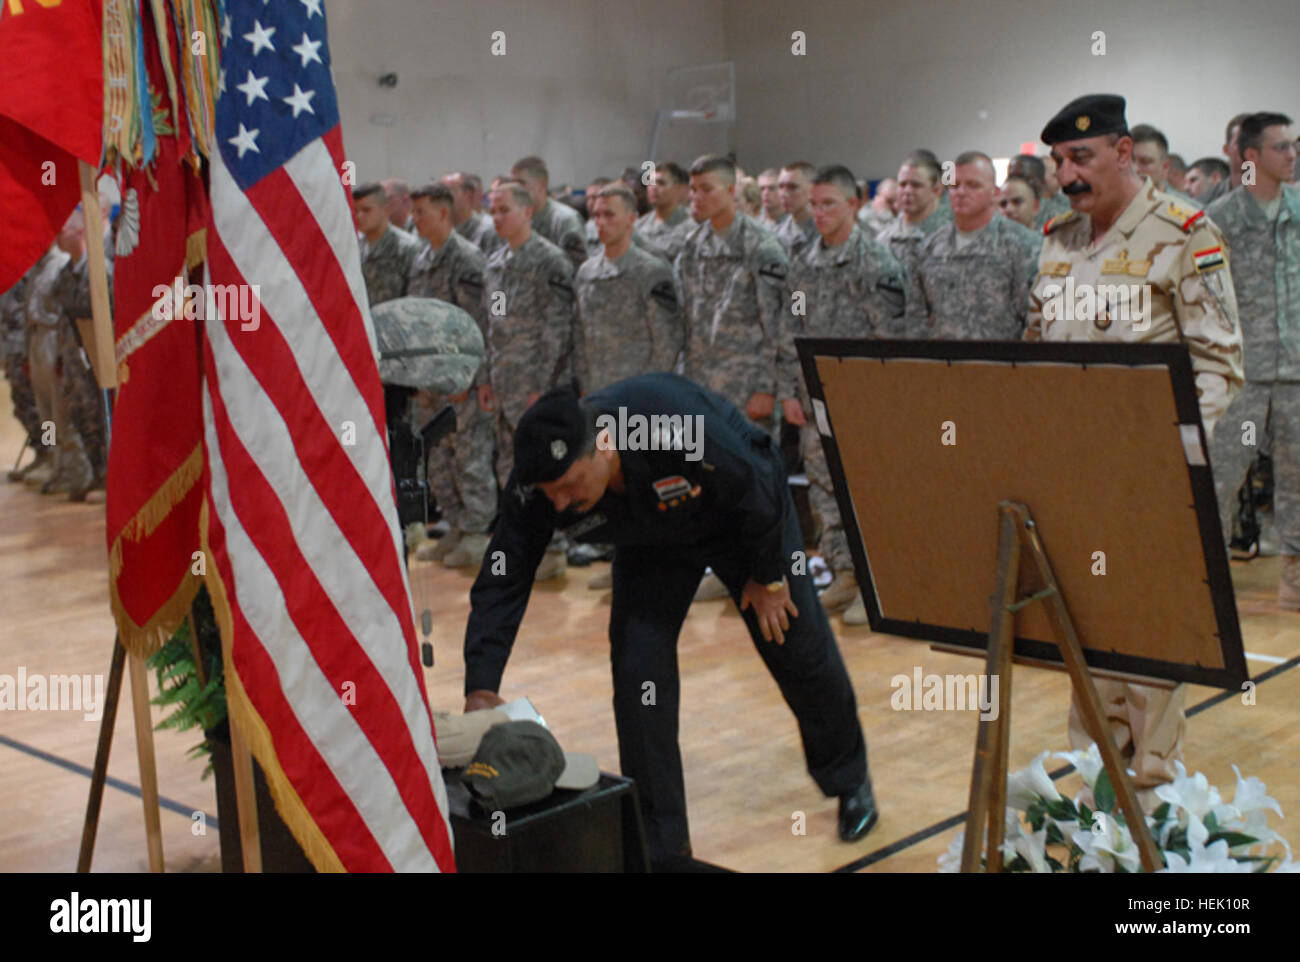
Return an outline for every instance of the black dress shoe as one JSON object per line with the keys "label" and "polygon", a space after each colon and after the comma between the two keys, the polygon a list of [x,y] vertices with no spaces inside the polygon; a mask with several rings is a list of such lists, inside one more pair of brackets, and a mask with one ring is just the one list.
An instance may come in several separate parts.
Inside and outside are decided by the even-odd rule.
{"label": "black dress shoe", "polygon": [[848,842],[856,841],[867,835],[879,820],[869,776],[854,793],[840,796],[839,801],[839,833],[841,840]]}

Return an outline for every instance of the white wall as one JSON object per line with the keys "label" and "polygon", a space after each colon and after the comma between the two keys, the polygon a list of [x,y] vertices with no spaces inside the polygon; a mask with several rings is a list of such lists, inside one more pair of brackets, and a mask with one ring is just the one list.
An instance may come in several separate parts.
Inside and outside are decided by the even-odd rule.
{"label": "white wall", "polygon": [[[453,169],[468,169],[490,179],[523,155],[538,153],[548,162],[552,184],[568,182],[583,186],[595,175],[618,176],[626,165],[639,165],[647,152],[668,69],[723,60],[723,0],[330,0],[327,6],[331,52],[347,153],[357,164],[358,183],[394,174],[417,185]],[[506,55],[491,55],[491,34],[505,32]],[[376,78],[391,71],[400,75],[396,89],[379,88]],[[393,126],[373,125],[372,115],[391,115]]]}
{"label": "white wall", "polygon": [[[1226,121],[1240,111],[1273,109],[1300,116],[1300,74],[1296,65],[1296,44],[1300,36],[1300,3],[1295,0],[822,0],[726,0],[727,55],[736,61],[739,122],[737,140],[739,161],[751,170],[796,159],[847,163],[860,178],[893,175],[907,150],[925,146],[947,159],[968,148],[1006,157],[1017,152],[1022,141],[1035,141],[1047,120],[1070,100],[1085,93],[1112,92],[1127,97],[1129,125],[1145,122],[1159,127],[1188,162],[1220,151]],[[791,55],[791,33],[797,29],[807,35],[807,55]],[[1091,54],[1094,30],[1106,33],[1106,56]]]}
{"label": "white wall", "polygon": [[[946,159],[967,148],[1011,156],[1068,100],[1087,92],[1117,92],[1129,98],[1129,123],[1153,122],[1188,161],[1220,151],[1224,122],[1242,109],[1276,109],[1300,116],[1300,79],[1294,47],[1300,36],[1299,0],[328,0],[330,38],[347,150],[362,181],[397,174],[415,184],[452,169],[467,168],[490,178],[529,152],[545,157],[554,183],[584,184],[595,175],[613,176],[644,159],[670,68],[732,59],[736,64],[738,121],[733,136],[741,164],[752,171],[794,159],[847,163],[860,177],[890,175],[908,149],[926,145]],[[715,132],[677,133],[666,154],[684,162],[711,145]],[[791,56],[791,32],[807,33],[807,56]],[[490,55],[491,33],[505,31],[507,56]],[[1092,55],[1093,32],[1106,32],[1106,56]],[[379,88],[377,77],[391,70],[400,76],[396,89]],[[371,115],[393,116],[393,126],[374,126]]]}

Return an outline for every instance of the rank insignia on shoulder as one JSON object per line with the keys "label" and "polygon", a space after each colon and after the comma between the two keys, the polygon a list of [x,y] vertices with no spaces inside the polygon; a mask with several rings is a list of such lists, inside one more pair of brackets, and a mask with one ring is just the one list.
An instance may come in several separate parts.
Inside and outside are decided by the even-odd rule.
{"label": "rank insignia on shoulder", "polygon": [[691,485],[683,476],[669,476],[653,482],[653,487],[662,507],[662,502],[667,502],[687,494],[691,491]]}
{"label": "rank insignia on shoulder", "polygon": [[1045,236],[1059,227],[1073,220],[1078,216],[1078,212],[1072,209],[1064,212],[1053,217],[1046,222],[1044,226],[1043,232]]}
{"label": "rank insignia on shoulder", "polygon": [[1046,276],[1068,276],[1071,270],[1071,266],[1070,262],[1045,262],[1040,265],[1039,274]]}
{"label": "rank insignia on shoulder", "polygon": [[1197,273],[1205,273],[1219,269],[1225,266],[1226,262],[1221,246],[1217,246],[1192,253]]}

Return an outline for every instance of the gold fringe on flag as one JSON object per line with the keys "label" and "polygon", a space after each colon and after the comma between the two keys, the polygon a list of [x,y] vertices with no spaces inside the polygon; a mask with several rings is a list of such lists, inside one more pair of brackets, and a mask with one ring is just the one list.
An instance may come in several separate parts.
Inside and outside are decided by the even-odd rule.
{"label": "gold fringe on flag", "polygon": [[206,564],[206,583],[221,637],[227,708],[232,725],[238,726],[263,771],[277,811],[306,855],[318,872],[344,872],[345,868],[336,852],[310,814],[281,767],[267,726],[253,706],[243,686],[232,657],[233,623],[228,597],[208,542],[209,503],[205,495],[200,511],[200,528]]}
{"label": "gold fringe on flag", "polygon": [[201,444],[195,448],[118,535],[109,550],[110,602],[122,644],[130,653],[148,657],[173,636],[186,616],[202,578],[188,570],[169,599],[157,609],[144,625],[136,624],[119,596],[117,582],[123,568],[123,540],[138,541],[150,535],[177,504],[187,496],[201,478],[204,464],[204,452]]}

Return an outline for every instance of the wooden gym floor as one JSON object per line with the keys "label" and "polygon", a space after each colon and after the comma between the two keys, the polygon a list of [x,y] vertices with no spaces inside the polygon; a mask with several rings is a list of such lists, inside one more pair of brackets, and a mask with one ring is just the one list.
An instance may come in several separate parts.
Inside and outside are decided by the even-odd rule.
{"label": "wooden gym floor", "polygon": [[[926,644],[834,624],[858,697],[881,820],[870,836],[850,846],[835,838],[836,801],[822,798],[806,772],[795,724],[729,600],[696,605],[681,636],[682,703],[681,736],[694,849],[698,858],[746,872],[933,872],[966,807],[976,722],[974,712],[892,711],[890,678],[898,674],[980,672],[976,659],[932,652]],[[0,478],[0,673],[108,673],[113,632],[107,601],[103,493],[78,506],[9,482]],[[1230,765],[1262,778],[1289,818],[1272,822],[1286,837],[1300,845],[1300,727],[1296,723],[1300,692],[1300,615],[1281,612],[1274,603],[1280,558],[1232,565],[1250,672],[1258,682],[1255,706],[1245,706],[1237,694],[1192,687],[1186,760],[1230,796],[1236,781]],[[536,589],[503,683],[503,697],[530,696],[565,749],[593,753],[605,770],[618,770],[606,639],[609,594],[586,589],[593,566]],[[0,712],[0,871],[71,872],[75,866],[99,724],[75,712]],[[199,735],[155,732],[166,864],[169,871],[219,871],[214,784],[186,754]],[[145,871],[147,863],[129,692],[123,690],[93,866],[95,871]],[[431,598],[437,665],[425,672],[431,704],[458,712],[463,705],[461,645],[472,573],[418,564],[411,575],[418,605]],[[1018,668],[1013,688],[1012,769],[1021,767],[1042,750],[1065,750],[1068,683],[1063,672]],[[7,413],[0,416],[0,449],[6,472],[21,443],[21,430]],[[1079,788],[1073,774],[1058,784],[1069,795]],[[794,833],[801,812],[806,834]],[[205,812],[206,832],[193,815]]]}

